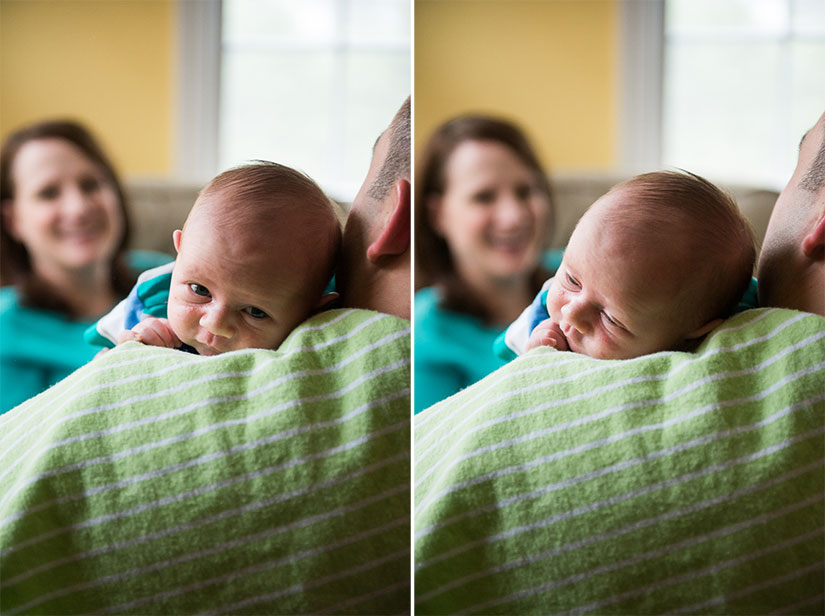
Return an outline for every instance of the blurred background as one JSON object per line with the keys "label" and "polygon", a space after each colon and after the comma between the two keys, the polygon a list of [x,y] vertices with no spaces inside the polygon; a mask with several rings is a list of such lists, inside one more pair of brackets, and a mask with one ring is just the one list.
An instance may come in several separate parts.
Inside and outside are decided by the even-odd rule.
{"label": "blurred background", "polygon": [[0,139],[22,125],[47,118],[74,118],[86,124],[98,137],[124,177],[137,214],[136,244],[141,248],[172,249],[167,230],[181,223],[199,188],[220,171],[251,159],[269,159],[300,169],[317,181],[331,197],[345,204],[355,196],[369,165],[373,143],[410,92],[410,0],[1,0],[0,5]]}
{"label": "blurred background", "polygon": [[551,0],[547,1],[415,0],[415,44],[416,146],[420,147],[439,123],[460,112],[499,113],[523,125],[551,172],[584,171],[624,175],[666,167],[682,167],[718,181],[778,189],[785,185],[794,167],[799,139],[825,109],[825,3],[820,0]]}

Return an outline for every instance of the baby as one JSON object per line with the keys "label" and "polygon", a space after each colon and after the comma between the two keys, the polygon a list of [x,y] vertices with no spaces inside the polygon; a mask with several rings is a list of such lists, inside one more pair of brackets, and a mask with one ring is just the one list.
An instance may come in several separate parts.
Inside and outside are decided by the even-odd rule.
{"label": "baby", "polygon": [[86,333],[87,342],[108,346],[130,340],[211,355],[247,348],[277,349],[294,327],[335,298],[337,294],[324,292],[333,272],[341,240],[340,224],[330,201],[313,181],[297,171],[278,164],[259,161],[221,173],[201,191],[181,230],[173,231],[173,242],[178,255],[175,262],[144,273],[128,297]]}
{"label": "baby", "polygon": [[688,350],[734,311],[750,284],[755,255],[753,231],[732,198],[709,182],[690,173],[660,172],[639,175],[614,187],[589,207],[575,228],[556,276],[545,283],[536,299],[505,332],[503,342],[512,353],[502,348],[502,339],[496,342],[499,356],[521,354],[541,345],[582,353],[595,358],[616,359],[630,358],[664,350]]}

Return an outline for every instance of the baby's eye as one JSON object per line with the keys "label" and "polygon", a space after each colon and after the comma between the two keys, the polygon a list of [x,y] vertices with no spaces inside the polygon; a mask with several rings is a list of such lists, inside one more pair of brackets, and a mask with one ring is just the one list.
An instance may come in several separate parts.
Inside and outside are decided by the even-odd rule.
{"label": "baby's eye", "polygon": [[209,290],[205,287],[199,284],[195,283],[190,283],[189,286],[192,291],[197,295],[205,297],[208,297],[210,294]]}
{"label": "baby's eye", "polygon": [[626,328],[618,321],[611,317],[608,313],[603,311],[602,313],[603,317],[607,322],[610,326],[626,331]]}
{"label": "baby's eye", "polygon": [[568,283],[574,287],[579,288],[580,286],[579,282],[568,273],[565,274]]}
{"label": "baby's eye", "polygon": [[605,312],[606,313],[603,313],[605,318],[610,324],[618,327],[620,325],[612,318],[611,318],[609,314]]}
{"label": "baby's eye", "polygon": [[268,315],[260,309],[253,306],[245,307],[244,311],[248,313],[252,317],[256,319],[262,319],[267,318]]}

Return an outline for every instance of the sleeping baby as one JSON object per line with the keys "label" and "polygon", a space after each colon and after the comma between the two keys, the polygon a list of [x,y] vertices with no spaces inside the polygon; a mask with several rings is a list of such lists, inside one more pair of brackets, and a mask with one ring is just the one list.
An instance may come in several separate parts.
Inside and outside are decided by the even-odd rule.
{"label": "sleeping baby", "polygon": [[246,348],[277,349],[294,327],[335,298],[336,294],[324,292],[335,268],[341,237],[340,225],[330,201],[313,181],[299,172],[279,164],[260,161],[221,173],[201,191],[182,228],[172,234],[177,256],[175,262],[143,273],[129,296],[85,334],[88,342],[106,346],[131,340],[208,355]]}
{"label": "sleeping baby", "polygon": [[639,175],[616,186],[590,206],[576,226],[555,277],[547,281],[533,303],[511,324],[497,343],[497,354],[511,358],[542,345],[607,359],[626,359],[664,350],[689,350],[736,309],[751,282],[755,253],[754,233],[732,198],[706,180],[690,173],[658,172]]}

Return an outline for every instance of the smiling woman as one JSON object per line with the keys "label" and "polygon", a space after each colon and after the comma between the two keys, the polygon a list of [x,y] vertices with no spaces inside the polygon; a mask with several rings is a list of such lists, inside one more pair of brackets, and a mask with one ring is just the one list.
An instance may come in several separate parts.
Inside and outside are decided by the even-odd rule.
{"label": "smiling woman", "polygon": [[503,364],[493,353],[493,341],[539,290],[545,271],[541,260],[553,225],[552,199],[547,177],[529,142],[517,126],[495,117],[463,116],[444,123],[430,139],[419,164],[416,195],[416,281],[422,288],[415,297],[416,354],[415,365],[416,380],[415,405],[417,412],[466,387]]}
{"label": "smiling woman", "polygon": [[98,144],[85,128],[73,122],[43,122],[21,129],[7,138],[0,156],[0,177],[2,212],[0,227],[2,245],[0,308],[0,413],[47,388],[91,359],[95,349],[86,346],[81,336],[87,326],[129,291],[138,271],[169,259],[159,255],[126,255],[125,248],[129,228],[123,190],[115,171]]}

